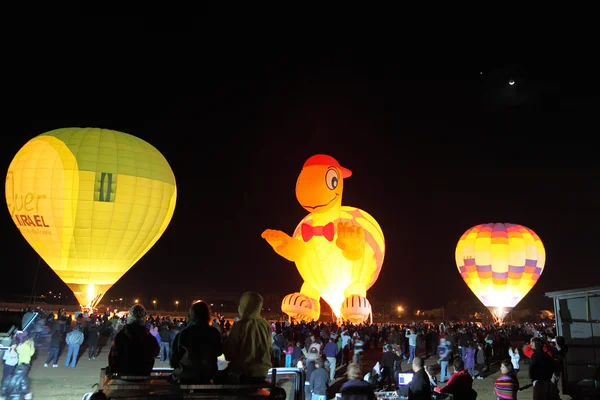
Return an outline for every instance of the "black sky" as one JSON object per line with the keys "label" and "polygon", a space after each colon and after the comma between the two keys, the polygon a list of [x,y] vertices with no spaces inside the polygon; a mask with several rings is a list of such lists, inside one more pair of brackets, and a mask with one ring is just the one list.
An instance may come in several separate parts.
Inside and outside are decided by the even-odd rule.
{"label": "black sky", "polygon": [[[517,222],[538,232],[547,249],[546,269],[537,285],[523,303],[537,305],[547,291],[599,285],[597,237],[600,171],[597,154],[597,123],[593,118],[599,104],[590,78],[558,66],[498,63],[424,67],[391,57],[370,58],[348,48],[321,54],[269,51],[257,53],[198,47],[195,62],[190,55],[177,55],[163,44],[158,51],[145,54],[144,62],[121,62],[120,54],[114,61],[87,65],[62,63],[36,77],[20,95],[27,105],[9,131],[5,131],[0,157],[5,172],[18,149],[35,135],[60,127],[87,126],[115,129],[141,137],[159,149],[169,161],[176,176],[179,194],[173,222],[155,247],[114,286],[109,295],[156,296],[160,299],[191,298],[209,289],[237,295],[246,289],[284,294],[299,290],[301,280],[295,266],[275,254],[259,235],[266,228],[279,228],[290,234],[305,213],[294,198],[295,181],[305,159],[316,153],[330,154],[355,173],[346,183],[343,203],[365,209],[379,221],[386,237],[387,254],[379,280],[369,293],[378,298],[400,299],[408,304],[424,308],[440,306],[452,298],[475,299],[459,277],[454,260],[454,248],[463,231],[476,224],[490,222]],[[3,277],[11,281],[10,291],[29,294],[38,259],[5,212],[1,214],[4,262]],[[43,262],[35,290],[67,290]]]}

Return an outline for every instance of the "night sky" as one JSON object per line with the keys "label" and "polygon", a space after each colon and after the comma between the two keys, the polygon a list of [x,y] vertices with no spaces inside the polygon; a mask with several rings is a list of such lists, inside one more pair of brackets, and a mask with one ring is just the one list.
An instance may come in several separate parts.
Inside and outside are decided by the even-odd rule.
{"label": "night sky", "polygon": [[[174,62],[172,53],[149,65],[142,62],[104,69],[96,64],[92,72],[82,74],[80,67],[65,65],[36,79],[45,84],[29,84],[30,103],[24,120],[3,133],[0,158],[4,174],[16,151],[31,138],[50,129],[75,126],[115,129],[138,136],[158,148],[169,161],[177,179],[178,201],[172,222],[161,239],[111,290],[107,296],[156,296],[162,301],[195,297],[207,290],[237,295],[246,290],[285,295],[300,289],[301,279],[294,265],[277,255],[259,235],[268,227],[291,232],[306,213],[295,199],[295,181],[305,160],[315,153],[329,154],[354,173],[345,183],[343,203],[364,209],[378,220],[386,237],[387,253],[379,280],[369,292],[375,298],[397,299],[416,308],[440,307],[451,299],[476,300],[458,274],[454,259],[455,244],[463,232],[475,224],[491,222],[515,222],[533,229],[545,243],[548,259],[542,277],[521,305],[535,307],[543,302],[544,292],[598,285],[599,168],[597,154],[597,122],[592,119],[598,104],[582,76],[538,66],[508,64],[455,66],[434,71],[416,65],[408,69],[402,60],[366,57],[347,49],[325,57],[291,52],[249,57],[244,53],[207,50],[193,64],[187,55]],[[7,211],[1,214],[3,267],[4,292],[29,294],[39,258],[18,232]],[[68,290],[42,261],[35,291]]]}

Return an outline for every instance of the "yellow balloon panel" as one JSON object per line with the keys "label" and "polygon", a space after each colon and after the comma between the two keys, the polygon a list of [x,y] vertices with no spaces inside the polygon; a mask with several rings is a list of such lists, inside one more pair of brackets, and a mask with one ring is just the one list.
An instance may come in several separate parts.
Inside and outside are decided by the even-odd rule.
{"label": "yellow balloon panel", "polygon": [[173,215],[176,201],[175,179],[166,159],[153,146],[138,138],[121,132],[91,128],[67,128],[49,132],[32,139],[18,152],[9,168],[6,183],[7,205],[15,223],[25,238],[45,261],[74,292],[81,305],[89,305],[100,300],[101,296],[146,253],[165,231]]}
{"label": "yellow balloon panel", "polygon": [[534,231],[521,225],[496,223],[478,225],[466,231],[457,243],[455,254],[456,262],[459,271],[465,282],[486,307],[490,308],[495,317],[500,318],[513,308],[531,289],[535,284],[543,271],[545,260],[545,250],[542,242]]}

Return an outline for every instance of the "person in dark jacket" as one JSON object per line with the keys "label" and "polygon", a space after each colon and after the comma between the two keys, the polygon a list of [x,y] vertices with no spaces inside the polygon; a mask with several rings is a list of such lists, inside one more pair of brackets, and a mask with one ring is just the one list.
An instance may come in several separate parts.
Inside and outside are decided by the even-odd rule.
{"label": "person in dark jacket", "polygon": [[123,376],[148,376],[151,374],[155,360],[159,353],[160,347],[156,339],[145,326],[147,315],[145,308],[139,304],[135,304],[129,311],[127,318],[127,323],[116,335],[111,347],[108,359],[111,372],[119,374]]}
{"label": "person in dark jacket", "polygon": [[529,368],[529,376],[532,381],[540,380],[543,381],[550,381],[555,370],[555,366],[553,358],[544,351],[543,350],[543,345],[542,340],[538,337],[532,338],[532,344],[533,354],[532,352]]}
{"label": "person in dark jacket", "polygon": [[27,395],[31,396],[29,392],[29,381],[27,376],[29,369],[29,365],[25,364],[18,364],[13,373],[4,383],[0,392],[5,399],[10,400],[16,400],[25,399]]}
{"label": "person in dark jacket", "polygon": [[44,365],[44,367],[48,367],[50,361],[53,361],[53,369],[58,367],[57,361],[59,356],[60,348],[62,341],[62,334],[58,328],[53,330],[50,340],[48,352],[48,356]]}
{"label": "person in dark jacket", "polygon": [[310,381],[310,377],[312,373],[316,368],[314,360],[310,360],[306,359],[305,362],[306,380],[309,381]]}
{"label": "person in dark jacket", "polygon": [[160,360],[163,362],[170,360],[171,354],[171,350],[172,342],[170,333],[170,328],[168,323],[164,323],[159,327],[158,332],[160,339]]}
{"label": "person in dark jacket", "polygon": [[429,365],[424,368],[426,373],[428,376],[432,391],[436,388],[438,384],[436,376],[435,369],[433,365]]}
{"label": "person in dark jacket", "polygon": [[200,301],[191,306],[189,315],[190,321],[188,325],[178,333],[173,342],[171,351],[170,366],[175,369],[172,374],[173,379],[183,384],[210,384],[218,372],[217,358],[222,354],[221,334],[217,329],[210,325],[211,310],[207,303]]}
{"label": "person in dark jacket", "polygon": [[413,371],[415,372],[413,378],[409,384],[408,393],[408,400],[431,400],[432,393],[432,389],[429,378],[423,367],[424,363],[420,357],[414,357],[412,365]]}
{"label": "person in dark jacket", "polygon": [[326,400],[327,391],[329,378],[329,373],[324,367],[324,362],[321,358],[314,361],[315,366],[315,370],[311,373],[309,382],[310,386],[311,394],[311,400]]}
{"label": "person in dark jacket", "polygon": [[388,344],[384,346],[384,352],[382,356],[381,364],[382,368],[381,373],[381,377],[383,384],[389,387],[396,383],[396,374],[402,371],[398,371],[398,367],[402,361],[400,357],[396,354],[392,345]]}
{"label": "person in dark jacket", "polygon": [[88,360],[94,359],[95,361],[98,352],[99,332],[98,325],[94,324],[89,327],[88,332],[88,336],[86,342],[88,346]]}
{"label": "person in dark jacket", "polygon": [[553,379],[553,375],[556,369],[556,365],[553,358],[545,351],[542,339],[538,337],[534,337],[531,341],[531,347],[533,351],[531,355],[529,367],[529,376],[533,384],[533,400],[548,400],[557,398],[558,396],[555,379]]}
{"label": "person in dark jacket", "polygon": [[315,364],[315,360],[304,360],[304,370],[306,374],[306,376],[304,382],[304,398],[306,399],[310,399],[312,395],[310,391],[310,377],[315,369],[316,369]]}
{"label": "person in dark jacket", "polygon": [[471,339],[464,329],[458,333],[458,347],[460,352],[461,360],[465,360],[466,351],[470,346]]}
{"label": "person in dark jacket", "polygon": [[292,355],[292,362],[291,360],[292,367],[296,367],[298,362],[299,362],[302,357],[303,353],[302,352],[302,346],[300,342],[297,342],[296,345],[293,350]]}
{"label": "person in dark jacket", "polygon": [[368,382],[364,381],[360,365],[357,363],[350,363],[347,368],[347,373],[348,381],[344,383],[340,389],[342,400],[375,400],[375,395],[373,387]]}

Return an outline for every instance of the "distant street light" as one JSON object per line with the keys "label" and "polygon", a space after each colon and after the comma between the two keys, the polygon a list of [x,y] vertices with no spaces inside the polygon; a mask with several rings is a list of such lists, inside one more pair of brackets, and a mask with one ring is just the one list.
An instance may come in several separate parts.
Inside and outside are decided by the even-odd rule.
{"label": "distant street light", "polygon": [[179,303],[179,301],[175,301],[176,309],[176,311],[178,311]]}
{"label": "distant street light", "polygon": [[138,304],[139,302],[139,300],[137,299],[135,299],[135,304]]}
{"label": "distant street light", "polygon": [[157,301],[155,300],[152,301],[155,311],[156,309],[157,305],[156,307]]}

